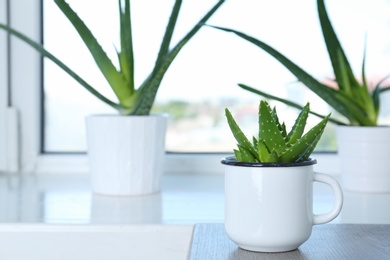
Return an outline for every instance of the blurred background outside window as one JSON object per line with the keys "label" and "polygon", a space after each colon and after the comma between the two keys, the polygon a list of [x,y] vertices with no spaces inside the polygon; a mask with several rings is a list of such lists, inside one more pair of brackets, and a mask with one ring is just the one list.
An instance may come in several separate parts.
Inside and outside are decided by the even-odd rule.
{"label": "blurred background outside window", "polygon": [[[172,152],[231,152],[235,144],[224,116],[224,109],[228,107],[248,135],[257,131],[257,116],[260,97],[239,88],[236,83],[244,83],[284,98],[292,99],[303,105],[310,100],[312,110],[325,114],[332,111],[325,103],[301,84],[278,62],[259,48],[231,34],[205,27],[183,48],[169,69],[158,92],[154,112],[164,112],[170,114],[165,149]],[[233,28],[267,42],[318,79],[325,81],[334,77],[317,17],[316,1],[298,0],[293,1],[281,0],[270,1],[260,0],[230,0],[209,20],[209,24]],[[374,86],[377,82],[390,73],[390,1],[384,0],[327,0],[326,4],[329,16],[339,37],[356,76],[360,75],[363,56],[365,34],[367,38],[366,72],[369,83]],[[45,60],[43,81],[44,93],[44,103],[43,152],[82,152],[86,150],[85,129],[85,117],[92,114],[117,113],[91,95],[50,61]],[[97,89],[115,99],[108,84],[98,70],[91,56],[76,32],[52,0],[43,0],[43,26],[45,47]],[[131,1],[135,62],[136,84],[140,85],[152,68],[172,6],[174,1],[143,0]],[[68,2],[90,28],[111,59],[117,62],[115,47],[119,47],[118,7],[116,1],[68,0]],[[185,34],[215,2],[210,0],[184,1],[174,36],[173,44]],[[316,151],[336,151],[335,125],[329,124]],[[294,109],[277,102],[271,102],[277,109],[281,119],[286,122],[289,130],[298,112]],[[382,103],[381,124],[390,123],[390,94],[384,94]],[[309,124],[313,125],[320,120],[310,115]]]}

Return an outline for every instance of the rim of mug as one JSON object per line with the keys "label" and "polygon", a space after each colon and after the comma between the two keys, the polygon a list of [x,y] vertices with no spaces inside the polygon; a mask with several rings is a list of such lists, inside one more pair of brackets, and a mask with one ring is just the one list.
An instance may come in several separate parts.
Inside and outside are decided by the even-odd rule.
{"label": "rim of mug", "polygon": [[253,167],[291,167],[306,166],[313,165],[317,163],[317,160],[315,159],[310,158],[302,162],[269,162],[265,163],[255,162],[238,162],[235,156],[229,156],[224,158],[221,161],[222,164],[232,166]]}

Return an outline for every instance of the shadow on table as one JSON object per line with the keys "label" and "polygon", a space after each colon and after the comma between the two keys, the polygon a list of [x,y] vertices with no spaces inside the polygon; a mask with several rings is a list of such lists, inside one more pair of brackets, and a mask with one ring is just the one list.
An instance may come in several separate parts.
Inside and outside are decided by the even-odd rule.
{"label": "shadow on table", "polygon": [[253,252],[241,249],[242,248],[238,248],[234,250],[229,254],[228,260],[251,260],[260,259],[271,260],[275,259],[280,260],[286,259],[291,260],[302,260],[307,259],[309,258],[305,257],[305,253],[299,250],[299,249],[287,252],[277,253],[265,253]]}

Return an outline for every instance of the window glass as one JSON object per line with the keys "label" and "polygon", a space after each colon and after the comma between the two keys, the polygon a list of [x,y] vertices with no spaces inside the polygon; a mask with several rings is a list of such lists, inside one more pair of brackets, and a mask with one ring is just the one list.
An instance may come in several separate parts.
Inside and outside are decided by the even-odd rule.
{"label": "window glass", "polygon": [[[170,114],[166,144],[167,150],[177,152],[218,152],[231,151],[235,143],[224,117],[224,108],[228,106],[248,136],[257,131],[257,113],[260,97],[239,88],[236,83],[244,83],[281,97],[295,100],[303,105],[310,100],[312,110],[325,114],[331,112],[330,108],[313,93],[297,82],[295,77],[274,59],[257,47],[231,34],[210,28],[205,26],[183,49],[167,72],[157,96],[154,112],[165,112]],[[230,0],[209,20],[209,24],[233,28],[265,41],[277,49],[318,79],[323,80],[332,78],[332,70],[319,25],[315,1],[298,0],[294,1],[280,0],[273,1],[257,0]],[[366,66],[368,81],[373,85],[390,72],[390,2],[385,0],[369,1],[357,0],[328,0],[326,3],[329,15],[345,50],[356,75],[360,74],[364,45],[364,39],[367,34],[367,58]],[[86,91],[51,62],[44,61],[44,152],[76,152],[86,150],[85,131],[85,115],[115,112]],[[70,24],[51,0],[44,0],[44,46],[100,91],[112,99],[115,98],[78,35]],[[169,15],[174,1],[144,0],[131,2],[133,33],[136,64],[135,69],[137,86],[141,83],[152,69]],[[116,63],[115,47],[119,39],[118,28],[117,1],[85,1],[67,0],[90,28],[112,60]],[[215,2],[210,0],[184,1],[174,36],[173,44],[183,36]],[[337,148],[334,132],[335,126],[330,124],[316,150],[333,151]],[[294,123],[297,111],[280,103],[270,102],[277,107],[280,118],[285,120],[288,128]],[[390,123],[390,110],[389,95],[383,95],[381,123]],[[320,120],[311,115],[309,125],[313,125]]]}

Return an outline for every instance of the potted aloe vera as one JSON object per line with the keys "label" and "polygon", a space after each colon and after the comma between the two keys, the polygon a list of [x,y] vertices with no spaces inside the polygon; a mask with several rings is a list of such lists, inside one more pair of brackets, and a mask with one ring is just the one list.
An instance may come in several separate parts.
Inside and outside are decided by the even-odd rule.
{"label": "potted aloe vera", "polygon": [[39,44],[33,41],[26,36],[4,24],[0,24],[0,28],[5,30],[34,48],[43,56],[51,60],[72,77],[83,87],[101,101],[117,110],[119,115],[99,115],[87,117],[87,128],[88,150],[93,189],[96,193],[121,196],[146,194],[156,192],[160,189],[160,181],[162,173],[165,148],[165,132],[167,121],[166,116],[162,115],[150,114],[157,92],[165,74],[172,62],[184,46],[199,30],[202,26],[217,10],[223,4],[224,0],[218,1],[209,11],[176,45],[171,47],[171,41],[182,4],[181,0],[175,1],[153,70],[137,89],[134,83],[134,55],[131,22],[130,0],[118,0],[120,32],[120,47],[117,52],[119,64],[118,68],[114,65],[89,29],[73,9],[63,0],[55,0],[56,4],[71,23],[87,47],[101,72],[117,97],[118,101],[112,101],[100,93],[67,66]]}
{"label": "potted aloe vera", "polygon": [[[361,81],[355,78],[348,60],[332,26],[325,8],[324,0],[317,0],[318,14],[324,39],[334,72],[337,88],[332,87],[317,80],[286,57],[266,43],[236,30],[219,27],[213,27],[227,32],[231,32],[259,47],[275,58],[293,74],[308,88],[314,92],[343,117],[344,120],[329,118],[330,122],[337,124],[338,151],[344,188],[355,191],[372,192],[390,192],[390,158],[388,154],[390,147],[390,126],[378,126],[378,116],[380,108],[380,95],[390,88],[381,86],[386,77],[374,86],[369,86],[365,74],[365,51],[361,71]],[[244,84],[238,84],[242,88],[267,98],[276,100],[298,109],[303,107],[294,102],[264,92]],[[310,112],[322,118],[326,116],[314,112]]]}
{"label": "potted aloe vera", "polygon": [[[263,252],[280,252],[294,250],[307,240],[311,234],[313,225],[326,223],[334,219],[341,211],[343,199],[342,191],[336,180],[328,175],[314,172],[313,167],[317,160],[309,158],[321,136],[329,119],[329,115],[304,134],[305,125],[309,114],[309,103],[304,107],[296,120],[292,129],[288,132],[284,123],[280,123],[276,109],[271,109],[266,101],[260,101],[259,112],[259,132],[251,141],[245,136],[228,109],[226,109],[226,117],[231,130],[238,144],[238,148],[234,152],[235,156],[226,158],[221,161],[225,166],[225,227],[228,237],[240,247],[247,250]],[[321,182],[330,185],[334,192],[335,201],[331,212],[319,215],[313,215],[313,181]]]}

